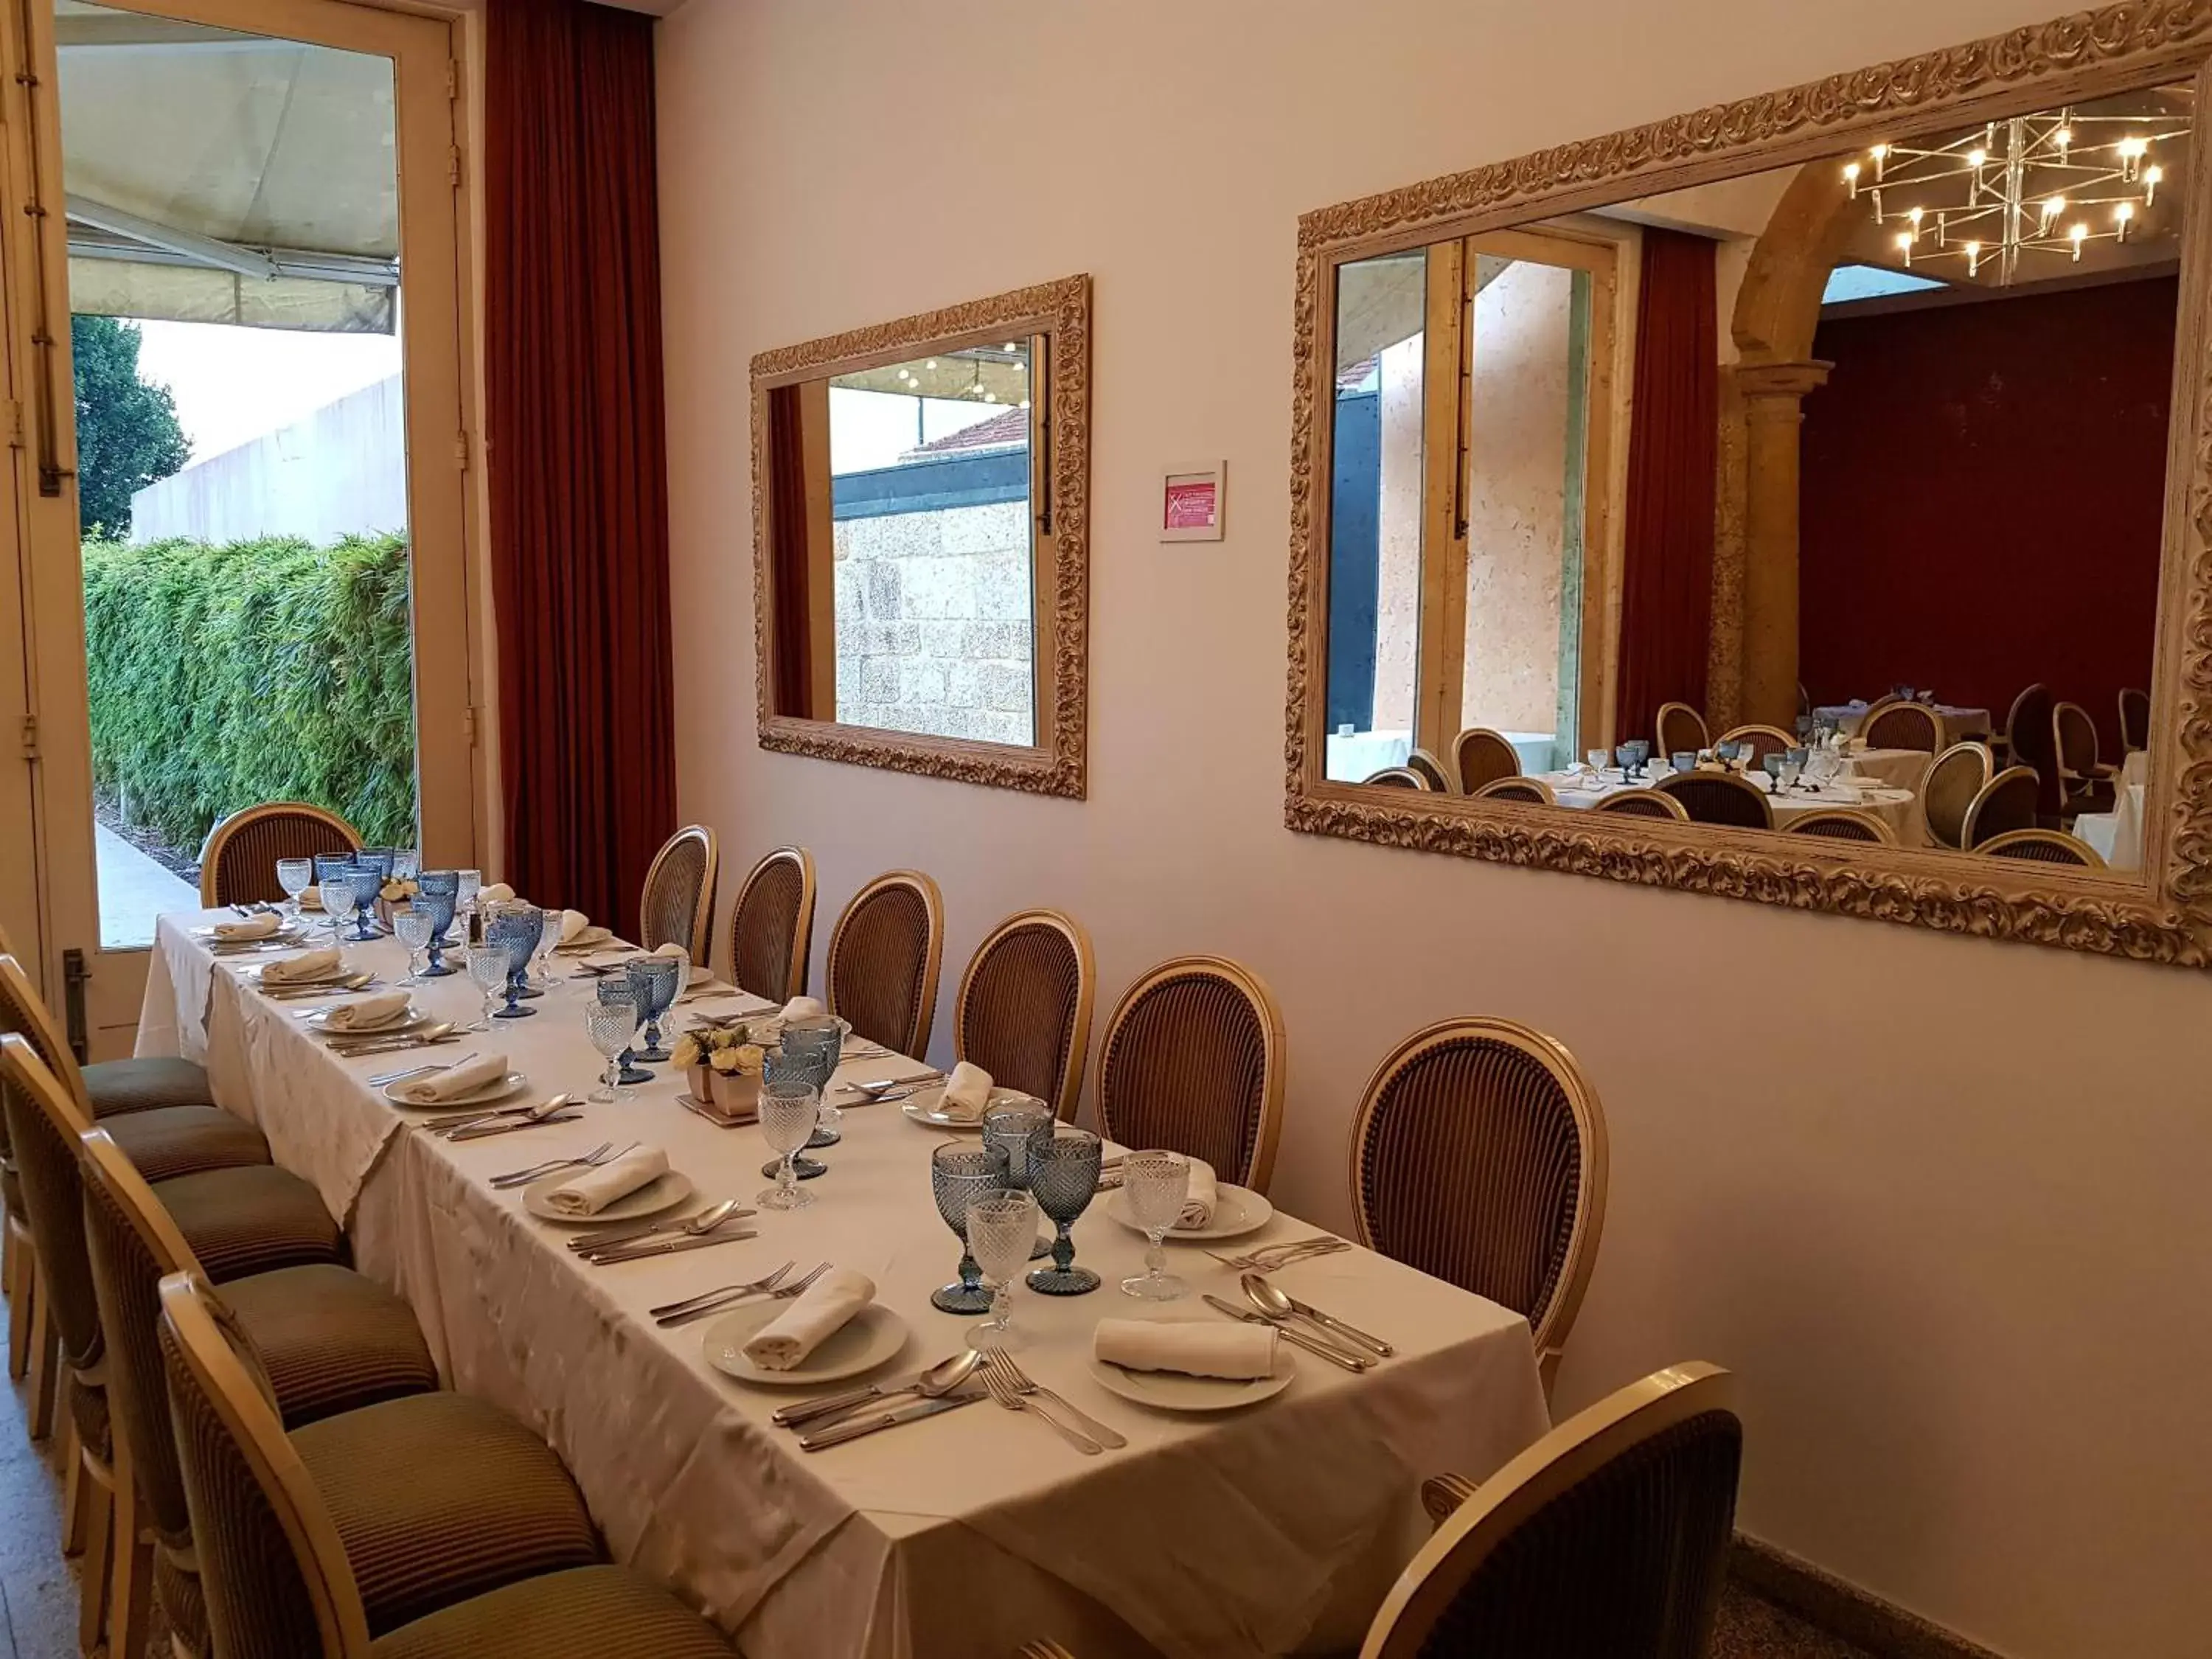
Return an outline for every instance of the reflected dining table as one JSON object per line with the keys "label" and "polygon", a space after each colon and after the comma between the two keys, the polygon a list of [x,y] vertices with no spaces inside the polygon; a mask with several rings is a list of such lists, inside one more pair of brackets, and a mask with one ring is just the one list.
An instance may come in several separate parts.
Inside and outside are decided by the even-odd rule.
{"label": "reflected dining table", "polygon": [[[1938,704],[1929,705],[1941,724],[1943,746],[1971,739],[1988,740],[1992,729],[1992,712],[1987,708]],[[1855,700],[1849,703],[1814,708],[1813,715],[1832,721],[1846,736],[1855,736],[1872,708],[1865,700]]]}
{"label": "reflected dining table", "polygon": [[[563,1246],[569,1229],[533,1218],[494,1175],[611,1141],[657,1145],[707,1201],[757,1194],[768,1149],[757,1128],[718,1127],[678,1103],[684,1079],[666,1065],[628,1102],[583,1105],[581,1121],[457,1144],[425,1131],[425,1114],[393,1106],[365,1079],[417,1060],[501,1052],[531,1080],[521,1103],[590,1088],[601,1065],[583,1030],[592,986],[559,957],[536,1012],[418,1056],[341,1057],[302,1018],[319,1001],[272,1000],[243,971],[260,957],[215,958],[191,930],[224,916],[190,912],[160,920],[137,1050],[204,1060],[219,1103],[261,1127],[277,1162],[312,1182],[349,1231],[358,1267],[410,1301],[451,1385],[509,1409],[545,1437],[574,1474],[614,1557],[672,1586],[757,1658],[979,1659],[1049,1636],[1087,1655],[1261,1656],[1355,1647],[1367,1619],[1428,1532],[1418,1484],[1446,1469],[1480,1480],[1544,1432],[1549,1421],[1525,1319],[1494,1304],[1357,1247],[1282,1270],[1285,1288],[1395,1343],[1398,1356],[1356,1376],[1297,1352],[1293,1382],[1273,1400],[1200,1417],[1134,1405],[1093,1380],[1091,1331],[1103,1316],[1218,1320],[1196,1293],[1237,1297],[1237,1272],[1184,1244],[1169,1249],[1193,1297],[1165,1305],[1132,1301],[1115,1287],[1141,1267],[1144,1239],[1111,1218],[1103,1193],[1073,1228],[1079,1257],[1105,1281],[1085,1297],[1017,1296],[1022,1365],[1129,1443],[1086,1457],[1030,1417],[984,1403],[806,1455],[769,1415],[805,1392],[747,1385],[713,1369],[704,1349],[712,1321],[661,1329],[648,1310],[793,1262],[828,1261],[866,1273],[911,1336],[885,1371],[905,1371],[962,1351],[972,1322],[934,1310],[928,1293],[953,1278],[960,1246],[932,1202],[928,1153],[949,1136],[886,1104],[839,1098],[844,1121],[810,1207],[748,1219],[757,1238],[664,1257],[594,1267]],[[416,1007],[457,1023],[475,1018],[478,994],[459,974],[412,988]],[[406,969],[403,946],[387,939],[346,946],[347,963],[393,985]],[[841,1066],[836,1085],[911,1075],[915,1059],[885,1054]],[[1317,1231],[1281,1212],[1224,1253]],[[673,1012],[734,1015],[758,1003],[734,991]]]}
{"label": "reflected dining table", "polygon": [[[1847,808],[1869,813],[1885,821],[1902,842],[1914,834],[1917,796],[1911,789],[1826,786],[1818,789],[1792,788],[1768,796],[1776,829],[1786,830],[1792,820],[1811,811]],[[1619,768],[1607,768],[1592,781],[1589,772],[1570,770],[1534,775],[1552,787],[1559,805],[1587,810],[1610,796],[1650,787],[1644,778],[1625,779]]]}

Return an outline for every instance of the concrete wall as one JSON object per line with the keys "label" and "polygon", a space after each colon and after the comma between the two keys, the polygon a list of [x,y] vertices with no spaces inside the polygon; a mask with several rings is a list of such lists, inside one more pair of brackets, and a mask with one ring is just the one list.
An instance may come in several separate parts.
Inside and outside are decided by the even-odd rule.
{"label": "concrete wall", "polygon": [[319,544],[351,534],[405,531],[408,526],[404,398],[401,377],[393,375],[333,402],[274,432],[191,465],[134,494],[131,540],[141,544],[179,536],[216,543],[276,536],[295,536]]}
{"label": "concrete wall", "polygon": [[[1402,1034],[1443,1016],[1482,1012],[1528,1020],[1571,1045],[1604,1097],[1613,1159],[1605,1237],[1555,1403],[1565,1413],[1662,1364],[1705,1357],[1740,1372],[1749,1431],[1741,1525],[2016,1659],[2203,1659],[2212,1591],[2203,1565],[2212,1469],[2202,1396],[2212,1368],[2210,980],[2171,969],[1293,834],[1282,826],[1290,375],[1297,214],[1349,198],[2039,21],[2056,0],[1892,0],[1782,11],[1761,0],[1591,0],[1575,7],[1127,0],[1112,6],[993,0],[928,8],[886,0],[692,0],[659,26],[664,218],[680,811],[717,826],[734,860],[797,841],[820,861],[822,922],[885,868],[929,870],[949,906],[937,1058],[962,963],[996,921],[1025,905],[1063,905],[1093,931],[1104,1009],[1151,963],[1194,949],[1242,957],[1273,985],[1289,1030],[1288,1103],[1273,1195],[1322,1225],[1346,1226],[1347,1123],[1372,1066]],[[760,751],[755,740],[745,367],[753,352],[1079,271],[1096,279],[1089,799],[1058,800]],[[1222,543],[1159,544],[1154,532],[1163,466],[1225,455],[1231,496]],[[928,137],[882,167],[883,137],[921,85],[970,85],[988,64],[989,95],[933,103]],[[977,234],[1022,204],[1020,236]]]}

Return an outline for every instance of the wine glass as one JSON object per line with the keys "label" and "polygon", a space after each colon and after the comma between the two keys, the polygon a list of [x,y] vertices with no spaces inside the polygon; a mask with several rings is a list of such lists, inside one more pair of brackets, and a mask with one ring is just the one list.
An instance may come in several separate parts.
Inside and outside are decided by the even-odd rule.
{"label": "wine glass", "polygon": [[445,977],[455,971],[441,960],[441,951],[451,944],[446,934],[455,916],[458,872],[448,871],[428,871],[420,874],[416,904],[431,917],[434,926],[428,946],[428,965],[422,970],[424,978]]}
{"label": "wine glass", "polygon": [[1007,1161],[1000,1149],[963,1142],[947,1142],[933,1149],[931,1173],[933,1195],[940,1217],[963,1243],[957,1281],[932,1292],[932,1304],[943,1311],[957,1314],[981,1314],[988,1311],[993,1299],[981,1285],[978,1265],[967,1246],[966,1216],[969,1205],[989,1193],[1006,1188]]}
{"label": "wine glass", "polygon": [[1038,1206],[1029,1191],[1008,1188],[988,1191],[970,1203],[964,1219],[969,1249],[993,1295],[990,1319],[970,1334],[970,1346],[977,1350],[1021,1346],[1021,1336],[1011,1325],[1012,1288],[1028,1261],[1036,1233]]}
{"label": "wine glass", "polygon": [[1804,769],[1806,750],[1793,749],[1784,752],[1778,776],[1781,786],[1785,790],[1795,787]]}
{"label": "wine glass", "polygon": [[604,1103],[633,1099],[635,1092],[622,1084],[618,1057],[632,1041],[635,1028],[633,1007],[594,1000],[584,1005],[587,1038],[606,1064],[599,1085],[589,1092],[588,1100]]}
{"label": "wine glass", "polygon": [[418,848],[402,848],[394,853],[391,872],[395,878],[415,879],[419,876],[421,870],[421,857]]}
{"label": "wine glass", "polygon": [[631,962],[627,968],[627,981],[636,993],[637,1006],[643,1017],[645,1045],[635,1055],[640,1060],[664,1062],[670,1059],[670,1053],[663,1045],[659,1020],[672,1006],[678,993],[683,964],[672,957],[654,956]]}
{"label": "wine glass", "polygon": [[483,1002],[476,1029],[490,1030],[489,1023],[503,998],[508,975],[508,956],[505,948],[486,942],[478,942],[466,946],[466,970],[469,978],[483,995]]}
{"label": "wine glass", "polygon": [[1604,768],[1607,758],[1607,751],[1601,748],[1593,748],[1586,751],[1585,757],[1589,780],[1593,786],[1602,782]]}
{"label": "wine glass", "polygon": [[[1035,1149],[1052,1139],[1056,1121],[1051,1109],[1035,1097],[1021,1097],[986,1110],[981,1130],[984,1143],[1005,1150],[1009,1159],[1008,1186],[1017,1190],[1028,1190],[1030,1185],[1029,1169]],[[1050,1248],[1045,1241],[1033,1238],[1030,1259],[1042,1258]]]}
{"label": "wine glass", "polygon": [[1029,1184],[1042,1212],[1055,1224],[1056,1234],[1051,1246],[1053,1266],[1036,1269],[1027,1277],[1030,1287],[1043,1294],[1060,1296],[1080,1295],[1097,1289],[1102,1281],[1097,1273],[1073,1265],[1075,1254],[1071,1227],[1089,1206],[1097,1188],[1103,1150],[1098,1135],[1079,1129],[1067,1129],[1030,1150]]}
{"label": "wine glass", "polygon": [[409,985],[418,985],[427,982],[423,971],[428,944],[434,933],[434,916],[429,909],[410,905],[394,913],[393,933],[408,951],[409,971],[401,982]]}
{"label": "wine glass", "polygon": [[1784,771],[1787,763],[1787,757],[1782,750],[1773,750],[1760,758],[1760,766],[1771,780],[1770,793],[1778,793],[1782,786]]}
{"label": "wine glass", "polygon": [[473,868],[457,871],[458,879],[455,893],[456,908],[463,919],[464,939],[474,938],[473,925],[477,896],[482,885],[481,872]]}
{"label": "wine glass", "polygon": [[374,912],[386,878],[375,868],[349,872],[343,879],[353,894],[357,943],[369,941],[376,936],[372,928]]}
{"label": "wine glass", "polygon": [[552,959],[554,951],[560,942],[565,925],[566,911],[548,906],[541,913],[541,927],[531,953],[529,969],[526,976],[532,988],[525,994],[541,995],[553,988],[555,979]]}
{"label": "wine glass", "polygon": [[287,909],[289,916],[295,923],[301,915],[301,896],[309,885],[313,884],[314,866],[313,858],[278,859],[276,866],[276,878],[287,898]]}
{"label": "wine glass", "polygon": [[653,1074],[633,1064],[635,1039],[642,1018],[635,987],[626,979],[617,981],[602,980],[596,988],[596,1000],[602,1005],[619,1006],[630,1021],[630,1036],[619,1056],[619,1081],[628,1085],[652,1081]]}
{"label": "wine glass", "polygon": [[763,1209],[794,1210],[814,1203],[814,1196],[799,1185],[794,1157],[813,1131],[819,1106],[819,1091],[811,1084],[787,1078],[764,1080],[760,1094],[758,1118],[764,1139],[780,1160],[775,1167],[775,1185],[758,1194],[755,1201]]}
{"label": "wine glass", "polygon": [[349,871],[329,877],[321,883],[320,889],[324,907],[330,919],[334,942],[343,939],[346,922],[355,915],[358,903]]}
{"label": "wine glass", "polygon": [[1122,1188],[1132,1218],[1147,1236],[1146,1273],[1123,1279],[1121,1288],[1127,1295],[1144,1299],[1164,1301],[1177,1299],[1188,1293],[1185,1281],[1167,1273],[1164,1238],[1179,1218],[1188,1200],[1190,1174],[1189,1160],[1181,1155],[1160,1150],[1130,1153],[1122,1162]]}
{"label": "wine glass", "polygon": [[517,902],[502,908],[487,920],[483,931],[486,945],[505,951],[509,967],[506,1005],[495,1017],[513,1019],[534,1016],[538,1011],[519,1006],[523,992],[522,977],[543,923],[538,908]]}
{"label": "wine glass", "polygon": [[[826,1093],[842,1054],[842,1028],[832,1019],[818,1018],[786,1024],[768,1066],[771,1076],[790,1076],[807,1080],[826,1094],[816,1131],[807,1144],[811,1150],[840,1144],[842,1111],[827,1103]],[[823,1168],[811,1159],[800,1158],[802,1175]]]}

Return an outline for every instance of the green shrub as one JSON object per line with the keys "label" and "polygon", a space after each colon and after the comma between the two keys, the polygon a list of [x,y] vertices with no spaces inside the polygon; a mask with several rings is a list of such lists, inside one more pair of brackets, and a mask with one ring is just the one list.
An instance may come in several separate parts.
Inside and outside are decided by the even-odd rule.
{"label": "green shrub", "polygon": [[127,796],[131,820],[157,830],[172,846],[192,854],[215,821],[244,806],[271,799],[301,799],[339,811],[372,843],[413,844],[416,817],[408,557],[403,537],[349,538],[321,549],[289,538],[213,545],[179,538],[138,545],[89,538],[83,546],[90,713],[96,787],[106,796]]}

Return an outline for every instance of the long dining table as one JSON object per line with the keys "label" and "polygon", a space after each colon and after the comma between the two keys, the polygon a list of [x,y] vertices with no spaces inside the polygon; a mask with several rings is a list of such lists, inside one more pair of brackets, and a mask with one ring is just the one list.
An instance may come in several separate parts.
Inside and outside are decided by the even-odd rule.
{"label": "long dining table", "polygon": [[[842,1144],[824,1150],[812,1206],[748,1219],[754,1239],[611,1267],[588,1265],[494,1175],[610,1142],[658,1145],[706,1200],[757,1194],[767,1148],[754,1127],[722,1128],[679,1103],[684,1079],[667,1066],[630,1101],[584,1105],[580,1121],[459,1144],[428,1133],[425,1114],[393,1106],[365,1079],[416,1060],[499,1052],[531,1079],[525,1102],[591,1088],[600,1064],[583,1030],[590,987],[560,964],[534,1012],[419,1056],[341,1057],[302,1018],[321,1002],[270,1000],[243,970],[280,952],[217,958],[194,933],[229,913],[164,915],[150,966],[137,1051],[204,1060],[219,1103],[262,1127],[277,1163],[310,1180],[349,1231],[357,1266],[410,1301],[451,1385],[509,1409],[545,1437],[573,1472],[614,1557],[673,1586],[757,1658],[992,1659],[1040,1636],[1097,1655],[1262,1656],[1352,1647],[1392,1580],[1428,1534],[1419,1482],[1446,1469],[1480,1480],[1545,1431],[1549,1419],[1525,1319],[1498,1305],[1358,1247],[1282,1270],[1285,1288],[1395,1343],[1398,1355],[1358,1376],[1297,1352],[1293,1382],[1273,1399],[1209,1415],[1174,1414],[1127,1401],[1093,1380],[1091,1333],[1103,1316],[1216,1320],[1197,1293],[1237,1297],[1237,1274],[1195,1248],[1170,1243],[1171,1267],[1192,1283],[1189,1300],[1146,1304],[1115,1288],[1141,1267],[1144,1241],[1093,1204],[1073,1230],[1079,1257],[1105,1282],[1077,1298],[1018,1294],[1018,1359],[1035,1378],[1127,1438],[1127,1448],[1084,1456],[1036,1419],[983,1403],[808,1455],[770,1417],[793,1393],[738,1382],[708,1364],[703,1334],[714,1321],[661,1329],[648,1309],[794,1263],[830,1262],[866,1273],[911,1335],[884,1370],[906,1370],[962,1351],[971,1322],[934,1310],[928,1293],[953,1277],[960,1246],[932,1202],[928,1152],[946,1136],[889,1104],[844,1104]],[[411,988],[416,1008],[458,1023],[476,1018],[479,996],[459,974]],[[346,946],[347,963],[393,985],[405,971],[404,950],[388,938]],[[841,1066],[837,1084],[909,1075],[917,1060],[889,1054]],[[1282,1212],[1224,1253],[1318,1231]],[[735,992],[674,1012],[733,1015],[760,1003]]]}

